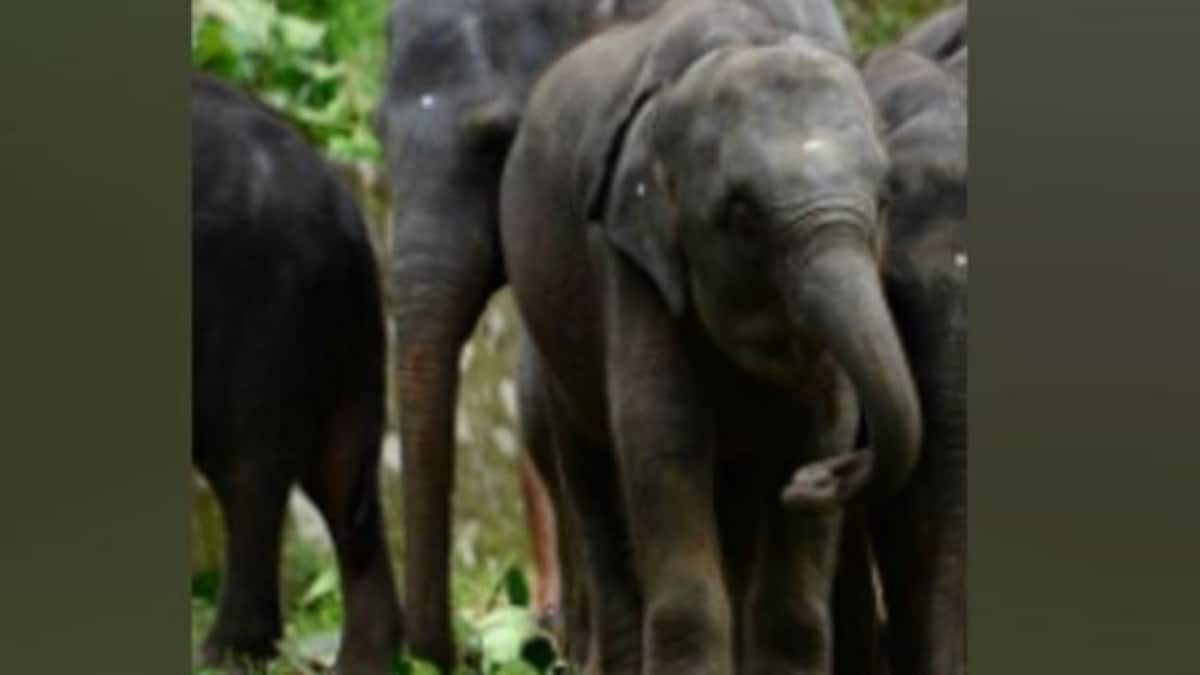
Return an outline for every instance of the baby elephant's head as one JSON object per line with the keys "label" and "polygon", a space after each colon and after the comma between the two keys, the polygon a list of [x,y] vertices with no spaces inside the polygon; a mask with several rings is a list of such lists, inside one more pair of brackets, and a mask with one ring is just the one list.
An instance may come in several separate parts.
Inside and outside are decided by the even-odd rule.
{"label": "baby elephant's head", "polygon": [[606,212],[610,239],[652,278],[674,313],[682,315],[688,303],[716,345],[749,374],[778,383],[795,382],[827,352],[848,372],[866,408],[876,446],[872,480],[877,490],[888,492],[908,474],[916,458],[921,433],[919,409],[912,380],[881,290],[879,264],[884,241],[883,193],[889,163],[877,129],[877,116],[854,64],[801,37],[793,37],[767,46],[732,46],[715,49],[692,64],[679,78],[646,97],[630,119],[625,145],[614,176]]}

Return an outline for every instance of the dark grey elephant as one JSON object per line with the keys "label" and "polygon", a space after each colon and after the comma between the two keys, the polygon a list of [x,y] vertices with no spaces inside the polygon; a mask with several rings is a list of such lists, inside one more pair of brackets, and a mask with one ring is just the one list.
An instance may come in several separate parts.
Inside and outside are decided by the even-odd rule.
{"label": "dark grey elephant", "polygon": [[[392,317],[397,332],[396,375],[404,466],[407,621],[411,650],[448,670],[454,660],[448,599],[451,491],[454,468],[454,417],[460,350],[492,294],[506,282],[498,239],[497,204],[502,166],[532,83],[545,66],[589,28],[614,16],[636,14],[652,3],[644,0],[396,0],[388,17],[385,95],[376,117],[376,127],[386,149],[395,215],[390,274],[393,282]],[[522,472],[527,495],[539,490],[526,464]]]}
{"label": "dark grey elephant", "polygon": [[897,41],[897,46],[912,50],[935,62],[944,63],[967,46],[968,5],[965,1],[944,8],[930,15],[908,30]]}
{"label": "dark grey elephant", "polygon": [[297,483],[318,507],[334,540],[346,608],[338,668],[344,673],[385,675],[401,637],[401,620],[383,528],[377,476],[383,418],[384,328],[376,264],[364,221],[354,201],[312,148],[268,108],[207,76],[194,75],[192,82],[193,461],[210,483],[221,505],[228,538],[217,620],[204,642],[202,659],[209,664],[244,657],[259,659],[271,656],[282,633],[279,579],[281,533],[289,491]]}
{"label": "dark grey elephant", "polygon": [[903,35],[898,42],[898,46],[909,49],[942,66],[963,83],[967,83],[967,44],[968,6],[966,1],[938,11],[922,21]]}
{"label": "dark grey elephant", "polygon": [[[967,447],[966,373],[967,309],[967,95],[964,83],[948,70],[955,62],[937,62],[905,45],[916,41],[902,40],[898,46],[878,50],[866,59],[861,72],[883,119],[892,167],[888,181],[891,205],[884,280],[888,300],[921,396],[925,435],[921,458],[911,478],[895,499],[852,522],[868,528],[882,580],[887,612],[885,656],[891,675],[953,675],[965,672],[966,451]],[[876,653],[873,599],[861,596],[871,580],[860,556],[867,546],[857,546],[844,556],[837,587],[840,655],[847,675],[873,672],[879,664],[863,656]],[[867,533],[847,530],[845,541],[856,542]],[[955,50],[964,65],[966,44]]]}
{"label": "dark grey elephant", "polygon": [[[884,232],[879,210],[889,166],[870,99],[851,60],[836,12],[811,12],[818,4],[675,0],[641,21],[614,26],[558,60],[535,88],[506,165],[501,193],[501,239],[508,278],[528,332],[522,382],[531,391],[561,467],[570,519],[577,525],[590,585],[588,673],[829,673],[832,664],[829,604],[843,504],[860,488],[874,503],[895,494],[917,460],[922,435],[919,402],[879,281]],[[873,434],[873,448],[852,453],[862,402]]]}

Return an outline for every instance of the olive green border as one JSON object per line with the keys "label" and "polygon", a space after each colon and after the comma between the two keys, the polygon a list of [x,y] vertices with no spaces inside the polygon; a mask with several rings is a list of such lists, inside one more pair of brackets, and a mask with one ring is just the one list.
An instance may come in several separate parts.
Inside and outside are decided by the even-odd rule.
{"label": "olive green border", "polygon": [[189,472],[190,292],[188,126],[188,3],[143,0],[131,2],[5,2],[0,25],[0,439],[0,671],[30,675],[169,674],[189,672],[188,536]]}
{"label": "olive green border", "polygon": [[[1190,427],[1199,416],[1197,264],[1195,129],[1200,116],[1193,47],[1200,6],[1182,2],[1089,0],[976,2],[973,8],[971,235],[970,661],[972,674],[1196,672],[1199,542],[1195,517],[1200,443]],[[187,585],[189,330],[187,131],[187,5],[143,0],[123,3],[12,3],[0,24],[0,146],[3,243],[0,247],[0,449],[2,456],[0,574],[6,593],[0,620],[0,653],[6,673],[185,673],[189,663]]]}
{"label": "olive green border", "polygon": [[977,0],[972,4],[970,257],[971,273],[969,516],[969,658],[972,675],[1200,672],[1197,650],[1200,550],[1195,501],[1200,470],[1200,439],[1189,427],[1200,419],[1200,374],[1195,349],[1200,342],[1197,209],[1196,126],[1200,116],[1194,48],[1200,5],[1185,2],[1092,0]]}

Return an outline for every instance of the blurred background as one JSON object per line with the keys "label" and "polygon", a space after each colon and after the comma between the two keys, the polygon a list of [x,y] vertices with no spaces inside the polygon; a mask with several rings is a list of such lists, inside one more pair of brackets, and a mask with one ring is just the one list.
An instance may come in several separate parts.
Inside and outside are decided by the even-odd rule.
{"label": "blurred background", "polygon": [[[385,51],[383,26],[391,0],[192,0],[191,57],[193,66],[243,88],[281,112],[334,164],[366,215],[379,259],[384,260],[390,247],[390,207],[381,149],[369,123],[381,89]],[[517,324],[511,299],[506,291],[495,296],[463,354],[457,427],[458,459],[454,500],[453,601],[463,626],[479,622],[491,608],[500,589],[511,598],[522,594],[520,577],[530,578],[531,568],[516,462],[521,450],[511,375]],[[294,645],[300,658],[283,660],[269,672],[304,673],[332,659],[342,614],[335,564],[324,527],[314,510],[298,492],[293,495],[285,538],[284,563],[285,640]],[[223,532],[217,502],[197,473],[193,481],[191,589],[193,644],[199,643],[213,618],[222,559]],[[837,0],[859,54],[893,38],[915,21],[950,3],[946,0]],[[394,398],[389,377],[389,414],[384,446],[383,490],[393,563],[400,581],[403,546],[399,453]],[[390,281],[383,275],[385,294]]]}

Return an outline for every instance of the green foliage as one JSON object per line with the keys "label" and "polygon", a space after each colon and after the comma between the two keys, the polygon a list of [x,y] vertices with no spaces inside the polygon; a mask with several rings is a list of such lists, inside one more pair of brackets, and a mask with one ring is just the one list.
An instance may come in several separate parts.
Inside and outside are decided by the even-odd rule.
{"label": "green foliage", "polygon": [[528,608],[530,605],[530,591],[524,575],[518,567],[512,565],[504,577],[503,582],[506,595],[510,604],[519,607]]}
{"label": "green foliage", "polygon": [[288,117],[310,140],[334,160],[378,160],[381,149],[371,130],[371,118],[382,80],[384,18],[387,10],[387,0],[364,0],[328,2],[313,0],[192,0],[191,54],[193,66],[247,89]]}
{"label": "green foliage", "polygon": [[[474,594],[470,602],[457,602],[456,633],[464,655],[464,664],[455,675],[545,675],[565,672],[553,639],[536,626],[529,607],[530,594],[528,580],[518,565],[512,565],[482,587],[488,590]],[[342,619],[342,600],[336,565],[333,557],[292,536],[285,541],[283,590],[286,625],[279,647],[279,658],[254,672],[263,675],[316,675],[330,672],[338,649]],[[214,573],[206,572],[194,576],[192,584],[192,626],[193,644],[198,644],[215,618],[216,591],[219,581]],[[404,654],[397,654],[392,669],[396,675],[441,675],[435,667]],[[192,675],[215,675],[219,670],[195,669]]]}
{"label": "green foliage", "polygon": [[903,32],[916,22],[944,7],[957,4],[957,0],[836,0],[836,4],[841,11],[855,51],[860,54],[895,40]]}

